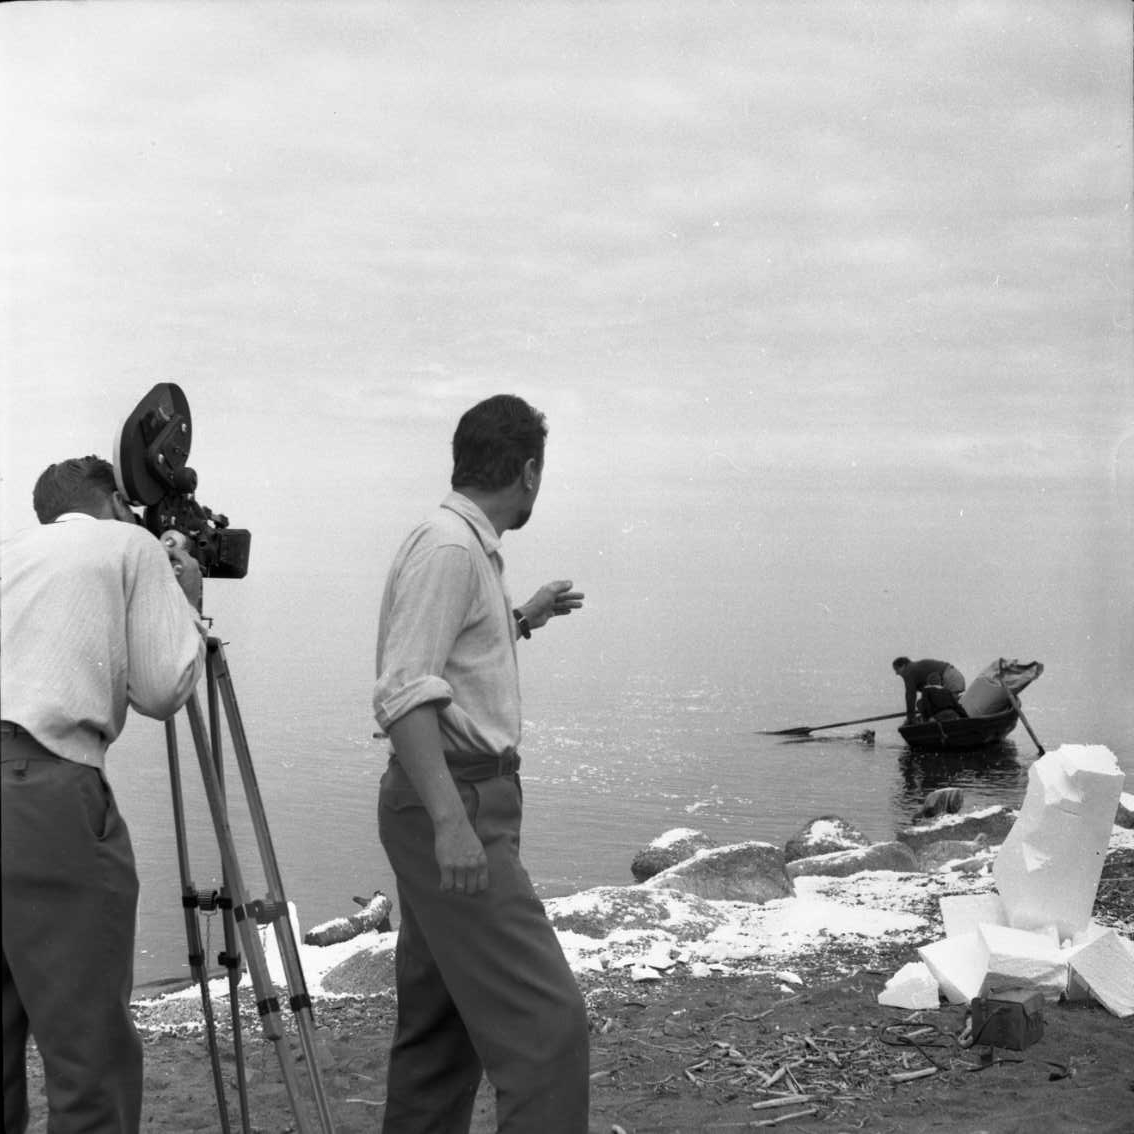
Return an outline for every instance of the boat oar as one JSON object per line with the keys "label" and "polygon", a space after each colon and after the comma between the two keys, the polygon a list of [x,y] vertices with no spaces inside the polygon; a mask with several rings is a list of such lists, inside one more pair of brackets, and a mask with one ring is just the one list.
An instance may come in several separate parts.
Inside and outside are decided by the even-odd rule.
{"label": "boat oar", "polygon": [[799,726],[778,730],[758,730],[762,735],[783,735],[804,736],[814,731],[857,724],[901,718],[906,716],[905,711],[889,714],[814,726]]}
{"label": "boat oar", "polygon": [[1000,682],[1019,718],[1037,748],[1038,755],[1045,755],[1045,750],[1032,729],[1024,713],[1020,702],[1017,696],[1001,678]]}

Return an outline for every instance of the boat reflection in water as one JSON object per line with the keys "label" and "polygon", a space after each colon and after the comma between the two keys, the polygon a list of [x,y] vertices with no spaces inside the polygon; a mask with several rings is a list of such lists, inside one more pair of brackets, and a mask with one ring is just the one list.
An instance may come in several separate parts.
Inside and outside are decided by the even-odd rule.
{"label": "boat reflection in water", "polygon": [[930,792],[941,788],[956,787],[965,791],[965,812],[996,804],[1018,809],[1026,791],[1031,754],[1023,761],[1014,740],[1004,740],[999,743],[968,750],[928,751],[902,751],[898,758],[901,781],[894,801],[898,812],[913,815]]}

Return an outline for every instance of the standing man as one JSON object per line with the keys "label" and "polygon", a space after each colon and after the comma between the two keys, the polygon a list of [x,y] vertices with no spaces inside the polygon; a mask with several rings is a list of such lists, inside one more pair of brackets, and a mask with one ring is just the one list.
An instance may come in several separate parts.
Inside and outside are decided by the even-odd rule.
{"label": "standing man", "polygon": [[465,412],[454,434],[452,488],[439,510],[411,533],[394,558],[381,603],[374,704],[377,720],[391,743],[391,758],[379,792],[379,834],[396,876],[401,919],[396,960],[398,1019],[390,1057],[384,1127],[386,1134],[467,1133],[482,1072],[496,1089],[498,1129],[509,1134],[585,1134],[588,1126],[588,1024],[584,1002],[519,855],[522,795],[518,773],[521,717],[516,642],[582,605],[583,596],[566,579],[547,583],[524,605],[513,608],[503,577],[501,535],[526,524],[540,491],[547,428],[543,416],[515,395],[498,395]]}
{"label": "standing man", "polygon": [[936,659],[922,659],[915,662],[904,656],[898,656],[892,663],[893,670],[903,681],[905,686],[906,724],[912,724],[916,722],[915,706],[918,693],[928,685],[941,685],[956,697],[965,690],[966,682],[964,677],[952,664]]}
{"label": "standing man", "polygon": [[143,1053],[130,1013],[138,880],[129,836],[104,773],[107,749],[124,727],[128,705],[157,720],[170,717],[189,699],[205,661],[205,633],[196,611],[201,591],[200,567],[185,552],[166,546],[134,521],[134,515],[116,490],[113,467],[92,455],[52,465],[38,478],[32,500],[40,523],[3,544],[0,751],[3,922],[2,995],[4,1131],[22,1134],[28,1123],[25,1052],[29,1028],[44,1062],[51,1134],[134,1134],[140,1127]]}

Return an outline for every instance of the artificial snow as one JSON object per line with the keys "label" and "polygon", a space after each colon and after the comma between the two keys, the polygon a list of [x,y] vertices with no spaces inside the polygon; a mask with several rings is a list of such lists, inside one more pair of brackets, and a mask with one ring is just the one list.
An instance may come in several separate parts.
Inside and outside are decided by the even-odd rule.
{"label": "artificial snow", "polygon": [[939,1007],[940,995],[938,982],[925,962],[908,962],[888,981],[878,997],[879,1005],[910,1009],[935,1009]]}

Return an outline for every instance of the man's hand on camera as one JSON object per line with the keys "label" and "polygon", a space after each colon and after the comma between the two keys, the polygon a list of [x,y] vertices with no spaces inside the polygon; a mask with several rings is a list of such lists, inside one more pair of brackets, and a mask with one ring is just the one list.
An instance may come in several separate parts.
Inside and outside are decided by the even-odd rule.
{"label": "man's hand on camera", "polygon": [[552,617],[570,614],[574,610],[582,608],[584,596],[583,592],[573,590],[572,580],[555,580],[544,585],[519,609],[525,616],[531,628],[536,629],[545,625]]}
{"label": "man's hand on camera", "polygon": [[187,551],[187,542],[183,534],[175,530],[165,532],[161,537],[161,542],[166,552],[175,575],[182,590],[194,610],[200,611],[202,598],[202,580],[199,563]]}

